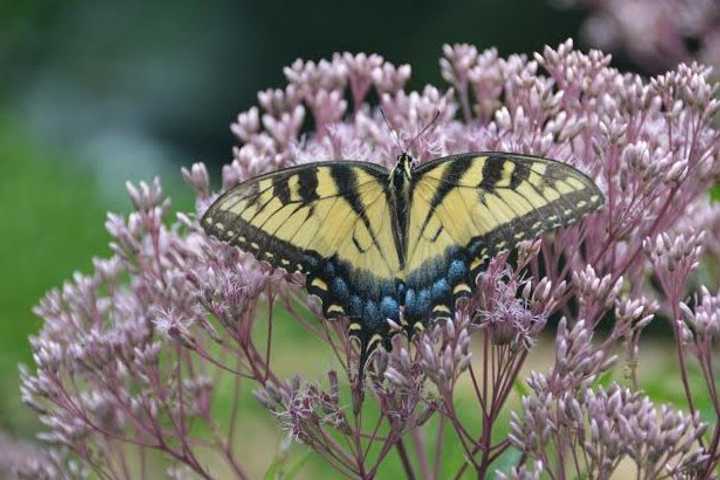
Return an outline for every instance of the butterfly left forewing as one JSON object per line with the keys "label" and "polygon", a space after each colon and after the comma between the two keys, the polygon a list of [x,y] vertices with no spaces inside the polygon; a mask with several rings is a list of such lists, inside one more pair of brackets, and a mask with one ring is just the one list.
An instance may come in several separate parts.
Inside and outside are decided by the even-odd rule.
{"label": "butterfly left forewing", "polygon": [[387,330],[386,315],[394,309],[397,316],[397,302],[391,301],[395,293],[395,280],[400,269],[397,250],[395,246],[387,196],[387,171],[382,167],[362,162],[321,162],[278,171],[249,180],[226,192],[207,210],[201,222],[206,231],[216,237],[237,246],[274,266],[305,273],[308,291],[320,297],[325,317],[347,316],[350,320],[352,332],[366,344],[379,333],[385,335]]}
{"label": "butterfly left forewing", "polygon": [[603,204],[603,196],[592,180],[571,166],[543,158],[501,153],[479,153],[459,155],[436,160],[420,166],[415,171],[408,225],[406,279],[409,290],[430,292],[429,302],[409,310],[422,314],[425,308],[430,309],[430,317],[447,316],[452,311],[456,299],[472,292],[475,277],[488,258],[503,250],[510,250],[522,241],[532,239],[546,231],[571,224]]}

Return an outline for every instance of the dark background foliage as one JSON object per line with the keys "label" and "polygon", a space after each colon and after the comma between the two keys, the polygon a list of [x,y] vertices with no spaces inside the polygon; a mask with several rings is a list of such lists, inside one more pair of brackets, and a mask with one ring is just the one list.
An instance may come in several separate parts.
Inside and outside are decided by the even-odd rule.
{"label": "dark background foliage", "polygon": [[[54,145],[88,147],[103,138],[112,143],[98,149],[95,161],[119,163],[142,144],[153,151],[148,155],[183,164],[200,159],[213,164],[228,160],[233,141],[227,127],[237,113],[256,103],[256,91],[284,84],[282,68],[298,58],[319,59],[336,51],[377,52],[396,64],[410,63],[414,69],[410,89],[441,82],[437,61],[443,43],[468,42],[482,49],[497,45],[501,54],[534,51],[559,42],[576,33],[582,19],[581,12],[554,9],[542,2],[527,0],[491,0],[451,3],[441,6],[435,1],[359,2],[348,3],[325,0],[306,2],[283,1],[241,2],[223,0],[206,3],[186,0],[161,2],[67,2],[63,4],[11,2],[0,8],[4,25],[0,34],[0,63],[5,79],[2,100],[18,119]],[[128,142],[120,158],[110,152],[122,142]]]}

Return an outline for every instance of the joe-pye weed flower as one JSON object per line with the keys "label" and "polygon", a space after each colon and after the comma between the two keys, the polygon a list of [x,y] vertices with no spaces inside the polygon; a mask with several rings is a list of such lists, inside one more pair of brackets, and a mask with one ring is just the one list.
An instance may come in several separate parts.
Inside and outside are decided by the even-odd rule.
{"label": "joe-pye weed flower", "polygon": [[581,28],[581,34],[591,45],[609,51],[621,51],[647,71],[658,72],[695,59],[709,65],[720,66],[720,10],[715,0],[553,0],[553,3],[565,6],[578,6],[591,12]]}
{"label": "joe-pye weed flower", "polygon": [[[350,158],[390,165],[399,152],[379,110],[405,143],[437,117],[432,127],[410,144],[411,154],[420,162],[451,153],[494,150],[540,155],[566,162],[591,175],[606,196],[606,207],[575,225],[493,258],[477,280],[476,295],[459,306],[452,320],[436,324],[412,338],[394,336],[392,350],[377,349],[366,368],[366,379],[357,378],[359,348],[347,338],[347,321],[324,322],[315,298],[306,296],[300,275],[271,270],[248,254],[205,235],[196,221],[215,197],[206,168],[199,163],[181,172],[196,194],[196,212],[172,214],[158,180],[128,187],[134,210],[128,217],[109,213],[106,227],[112,238],[112,257],[95,260],[92,274],[80,274],[46,296],[34,310],[46,323],[32,341],[35,369],[21,369],[23,398],[48,428],[42,437],[73,461],[80,460],[101,479],[152,478],[150,454],[159,451],[170,464],[171,477],[252,478],[245,455],[238,447],[246,418],[239,410],[240,391],[250,388],[288,437],[311,448],[342,476],[367,479],[381,476],[387,460],[396,455],[408,478],[484,477],[494,470],[493,462],[510,449],[520,449],[515,467],[502,473],[507,478],[567,477],[608,478],[623,459],[634,462],[642,478],[710,478],[717,474],[720,406],[717,393],[717,346],[719,325],[716,277],[705,275],[710,284],[692,296],[700,263],[717,264],[705,251],[717,251],[718,211],[706,194],[720,172],[720,133],[711,122],[719,107],[707,68],[694,63],[648,80],[610,68],[610,57],[597,50],[582,54],[570,41],[532,56],[516,55],[501,59],[494,49],[481,52],[471,45],[444,46],[440,67],[447,86],[405,91],[411,67],[393,65],[377,55],[343,53],[318,62],[298,60],[285,69],[286,87],[258,93],[259,106],[240,114],[231,129],[240,142],[222,173],[223,191],[256,174],[310,161]],[[616,384],[601,387],[597,381],[618,361],[636,367],[642,329],[658,316],[675,332],[677,360],[687,402],[681,410],[654,405],[634,378],[619,376]],[[274,334],[285,325],[280,318],[297,321],[336,358],[323,377],[281,376],[274,366]],[[549,372],[534,372],[506,436],[507,404],[538,336],[552,316],[562,317],[555,345],[555,361]],[[688,363],[700,364],[706,390],[691,389]],[[714,413],[701,419],[697,397],[709,397]],[[442,452],[459,446],[463,460],[449,462]],[[230,395],[231,412],[218,410],[219,395]],[[464,387],[472,396],[458,408],[458,391]],[[44,475],[40,467],[23,471],[32,479]]]}

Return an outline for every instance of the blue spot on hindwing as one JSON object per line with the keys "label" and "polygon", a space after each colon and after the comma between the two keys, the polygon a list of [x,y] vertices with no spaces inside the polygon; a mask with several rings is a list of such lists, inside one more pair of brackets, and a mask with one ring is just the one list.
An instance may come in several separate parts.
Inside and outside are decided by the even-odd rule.
{"label": "blue spot on hindwing", "polygon": [[354,295],[350,298],[349,305],[349,312],[351,317],[362,317],[362,301],[358,295]]}
{"label": "blue spot on hindwing", "polygon": [[304,255],[303,260],[304,258],[304,263],[308,266],[308,270],[313,271],[317,268],[319,263],[317,258],[311,255]]}
{"label": "blue spot on hindwing", "polygon": [[354,291],[358,292],[363,298],[367,298],[380,299],[380,294],[381,284],[375,277],[364,271],[354,272],[354,273],[350,279]]}
{"label": "blue spot on hindwing", "polygon": [[464,262],[455,258],[450,264],[447,277],[450,284],[455,284],[461,281],[466,277],[467,273],[467,268]]}
{"label": "blue spot on hindwing", "polygon": [[418,313],[423,317],[427,315],[429,311],[431,304],[431,295],[429,289],[424,289],[418,292],[416,302],[417,306],[416,307]]}
{"label": "blue spot on hindwing", "polygon": [[328,278],[332,278],[335,274],[335,268],[333,264],[329,261],[325,263],[324,268],[324,273]]}
{"label": "blue spot on hindwing", "polygon": [[440,276],[444,274],[443,268],[444,264],[441,258],[439,258],[426,263],[426,267],[425,278],[429,281]]}
{"label": "blue spot on hindwing", "polygon": [[448,282],[445,278],[441,278],[434,283],[432,287],[431,294],[433,301],[440,301],[450,295],[450,287]]}
{"label": "blue spot on hindwing", "polygon": [[381,285],[381,289],[380,294],[383,296],[390,296],[394,295],[395,291],[395,286],[393,281],[383,281]]}
{"label": "blue spot on hindwing", "polygon": [[410,315],[414,315],[416,312],[416,298],[414,289],[407,289],[405,295],[405,302],[404,300],[405,311]]}
{"label": "blue spot on hindwing", "polygon": [[390,318],[394,320],[397,320],[399,316],[398,314],[399,306],[398,302],[393,298],[389,296],[385,296],[382,300],[380,306],[380,312],[383,319]]}
{"label": "blue spot on hindwing", "polygon": [[334,278],[331,283],[331,291],[339,300],[346,303],[350,295],[349,290],[345,281],[341,278]]}
{"label": "blue spot on hindwing", "polygon": [[372,330],[376,329],[381,325],[382,319],[376,303],[368,299],[365,303],[363,314],[363,320],[365,321],[365,325]]}

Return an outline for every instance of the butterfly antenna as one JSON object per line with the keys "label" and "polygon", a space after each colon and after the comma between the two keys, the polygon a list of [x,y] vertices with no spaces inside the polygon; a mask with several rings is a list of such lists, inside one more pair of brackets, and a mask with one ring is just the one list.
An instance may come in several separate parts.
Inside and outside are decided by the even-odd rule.
{"label": "butterfly antenna", "polygon": [[405,152],[408,150],[402,146],[398,135],[396,131],[392,127],[389,122],[382,108],[379,108],[382,117],[389,131],[391,132],[394,142],[401,152]]}
{"label": "butterfly antenna", "polygon": [[416,141],[435,125],[439,117],[440,113],[439,109],[436,109],[432,119],[429,121],[413,139],[410,144],[411,146],[415,144]]}

